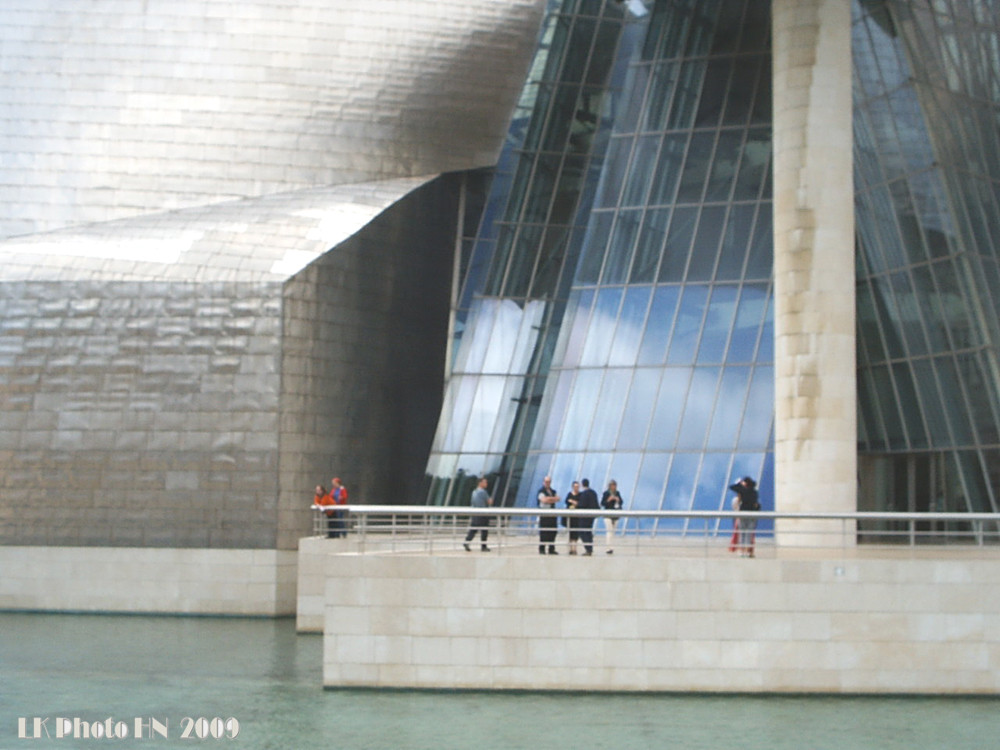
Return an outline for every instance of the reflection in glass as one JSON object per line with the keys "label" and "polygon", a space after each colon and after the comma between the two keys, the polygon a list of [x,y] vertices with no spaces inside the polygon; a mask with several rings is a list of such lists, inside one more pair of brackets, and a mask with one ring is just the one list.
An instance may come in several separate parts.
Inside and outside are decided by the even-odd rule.
{"label": "reflection in glass", "polygon": [[[529,133],[517,156],[501,156],[507,176],[497,182],[510,192],[501,223],[491,221],[474,249],[484,253],[496,241],[489,276],[481,282],[493,297],[462,287],[463,299],[470,300],[450,382],[431,469],[467,472],[433,479],[434,497],[450,501],[456,490],[480,466],[495,472],[506,495],[500,502],[533,505],[533,492],[547,472],[562,493],[572,480],[587,476],[598,491],[614,476],[632,508],[719,508],[736,463],[749,474],[763,474],[771,459],[773,398],[771,268],[769,11],[767,0],[683,0],[652,4],[643,19],[623,11],[619,4],[554,0],[558,19],[547,21],[542,39],[548,50],[525,92],[515,133]],[[684,534],[684,524],[664,523],[659,529]],[[627,19],[620,46],[611,47],[623,18]],[[762,488],[766,502],[773,492],[773,479]],[[495,216],[504,201],[491,199]]]}

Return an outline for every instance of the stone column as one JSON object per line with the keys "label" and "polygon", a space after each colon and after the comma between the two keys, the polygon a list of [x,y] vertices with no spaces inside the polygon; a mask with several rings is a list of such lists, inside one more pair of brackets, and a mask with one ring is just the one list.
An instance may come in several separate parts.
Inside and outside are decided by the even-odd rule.
{"label": "stone column", "polygon": [[[772,0],[774,119],[774,208],[776,475],[776,504],[779,511],[856,511],[857,465],[854,228],[852,159],[851,20],[848,0]],[[808,522],[795,520],[777,523],[778,543],[784,545],[854,543],[853,525],[846,529],[845,539],[816,536],[845,530],[837,521]]]}

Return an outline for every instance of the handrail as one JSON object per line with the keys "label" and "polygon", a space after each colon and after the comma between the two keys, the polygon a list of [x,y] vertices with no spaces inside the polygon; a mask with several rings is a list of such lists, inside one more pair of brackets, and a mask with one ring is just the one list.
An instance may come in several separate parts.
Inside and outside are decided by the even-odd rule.
{"label": "handrail", "polygon": [[560,508],[494,507],[399,505],[348,505],[330,506],[311,505],[312,510],[344,510],[355,516],[369,515],[452,516],[500,516],[517,517],[524,516],[589,517],[600,518],[610,516],[640,518],[705,518],[722,519],[743,518],[808,520],[887,520],[894,521],[995,522],[1000,523],[1000,513],[972,512],[968,513],[867,511],[845,512],[829,511],[805,512],[709,510],[588,510]]}
{"label": "handrail", "polygon": [[[902,541],[906,546],[956,544],[1000,547],[1000,513],[972,513],[860,511],[852,512],[824,511],[808,512],[709,510],[587,510],[560,508],[380,505],[314,506],[314,535],[345,536],[349,530],[363,551],[366,543],[389,544],[389,548],[462,549],[463,537],[470,532],[472,519],[485,516],[495,523],[489,527],[490,540],[498,547],[528,547],[539,543],[540,519],[552,517],[565,520],[557,532],[561,545],[567,542],[567,531],[577,531],[573,519],[593,519],[594,537],[606,546],[639,547],[659,544],[701,541],[706,548],[732,536],[737,526],[752,527],[754,541],[770,547],[845,548],[883,544],[898,547]],[[595,520],[611,517],[619,519],[617,528]],[[334,526],[323,511],[339,510]],[[756,524],[744,524],[742,519],[752,519]]]}

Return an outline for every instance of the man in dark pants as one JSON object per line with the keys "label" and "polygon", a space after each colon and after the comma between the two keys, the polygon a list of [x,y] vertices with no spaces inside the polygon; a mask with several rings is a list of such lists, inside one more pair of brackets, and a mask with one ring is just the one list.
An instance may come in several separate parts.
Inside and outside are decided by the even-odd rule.
{"label": "man in dark pants", "polygon": [[[593,534],[592,530],[595,518],[594,516],[590,516],[571,519],[576,531],[585,548],[585,555],[590,557],[593,553]],[[590,486],[589,480],[585,478],[581,480],[582,488],[576,507],[581,510],[600,510],[600,506],[596,492]]]}
{"label": "man in dark pants", "polygon": [[[463,546],[466,551],[471,551],[470,543],[478,530],[481,536],[481,551],[486,552],[491,550],[487,545],[488,534],[491,516],[477,515],[470,518],[470,525]],[[493,502],[486,489],[488,482],[487,477],[481,477],[476,488],[472,493],[470,503],[471,507],[482,508],[492,506]]]}
{"label": "man in dark pants", "polygon": [[[558,527],[558,518],[554,515],[539,517],[539,533],[540,537],[539,554],[558,554],[554,545]],[[538,507],[545,509],[555,508],[560,499],[558,494],[551,486],[551,477],[546,476],[537,494]]]}

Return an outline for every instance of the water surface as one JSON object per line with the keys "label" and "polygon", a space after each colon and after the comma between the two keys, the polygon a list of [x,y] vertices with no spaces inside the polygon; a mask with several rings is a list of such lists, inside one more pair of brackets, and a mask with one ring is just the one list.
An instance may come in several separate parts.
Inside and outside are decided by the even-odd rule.
{"label": "water surface", "polygon": [[[349,750],[577,748],[622,750],[658,748],[729,750],[975,750],[995,746],[1000,736],[1000,701],[989,698],[850,697],[627,694],[580,694],[323,690],[321,686],[322,638],[317,635],[296,635],[293,620],[0,613],[0,749],[137,747],[180,748],[207,746],[248,750],[271,748]],[[125,739],[55,738],[55,717],[77,718],[84,722],[125,721],[131,734]],[[198,738],[192,720],[236,717],[240,730],[234,739]],[[167,738],[135,739],[134,718],[154,717],[168,726]],[[18,718],[25,718],[30,737],[33,717],[48,718],[49,738],[18,739]]]}

